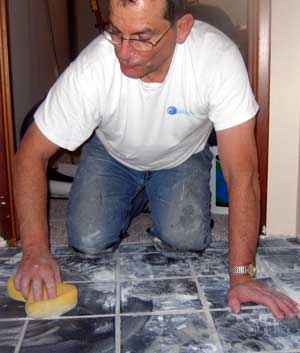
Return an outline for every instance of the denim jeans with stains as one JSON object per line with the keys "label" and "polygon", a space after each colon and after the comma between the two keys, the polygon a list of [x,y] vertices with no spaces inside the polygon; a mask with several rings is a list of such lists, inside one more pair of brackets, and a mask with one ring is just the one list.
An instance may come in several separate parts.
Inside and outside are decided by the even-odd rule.
{"label": "denim jeans with stains", "polygon": [[133,218],[141,213],[148,200],[153,224],[151,231],[165,243],[180,250],[188,250],[197,251],[205,249],[211,243],[210,214],[210,203],[211,195],[209,186],[212,155],[207,145],[203,151],[193,155],[186,161],[177,167],[155,171],[137,171],[123,165],[111,157],[95,135],[83,148],[79,169],[71,189],[67,214],[67,232],[70,245],[82,252],[90,254],[96,254],[118,242],[126,232]]}

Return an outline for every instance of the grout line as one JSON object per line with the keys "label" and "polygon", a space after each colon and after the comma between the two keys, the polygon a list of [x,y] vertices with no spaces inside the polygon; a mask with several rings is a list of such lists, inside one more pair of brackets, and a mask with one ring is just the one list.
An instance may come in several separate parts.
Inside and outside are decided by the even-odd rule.
{"label": "grout line", "polygon": [[203,306],[203,310],[207,319],[209,328],[212,329],[213,333],[213,337],[215,338],[215,343],[219,353],[224,353],[224,352],[218,333],[213,320],[212,316],[210,312],[208,303],[205,296],[203,289],[202,289],[198,280],[198,276],[193,267],[191,261],[189,261],[190,266],[193,278],[194,281],[201,301]]}
{"label": "grout line", "polygon": [[171,280],[189,279],[193,279],[191,275],[187,275],[185,276],[165,276],[159,277],[161,276],[155,277],[150,277],[152,276],[141,278],[136,277],[134,278],[130,277],[126,278],[121,278],[121,282],[133,282],[131,283],[138,282],[147,282]]}
{"label": "grout line", "polygon": [[[173,280],[189,279],[193,279],[193,275],[184,275],[182,276],[163,276],[151,277],[151,276],[143,278],[133,277],[125,277],[127,278],[122,277],[120,280],[122,281],[120,282],[141,282],[152,281]],[[214,278],[217,276],[215,275],[205,275],[197,274],[198,277],[205,278]],[[225,272],[224,274],[224,278],[227,279],[228,279],[228,274],[227,276]],[[219,275],[222,276],[222,274]]]}
{"label": "grout line", "polygon": [[105,318],[114,318],[115,316],[115,314],[111,313],[113,314],[101,314],[87,315],[61,316],[57,316],[40,318],[36,319],[32,318],[28,318],[29,321],[55,321],[61,320],[86,319]]}
{"label": "grout line", "polygon": [[15,318],[0,318],[0,322],[6,322],[21,321],[25,321],[29,319],[26,317],[17,317]]}
{"label": "grout line", "polygon": [[181,315],[197,313],[203,313],[203,310],[201,309],[196,309],[190,308],[192,309],[183,309],[165,310],[158,310],[147,312],[148,311],[143,312],[139,312],[125,313],[120,314],[120,317],[125,317],[132,316],[136,317],[141,316],[158,316],[177,315]]}
{"label": "grout line", "polygon": [[[121,353],[121,321],[120,314],[121,296],[121,292],[120,271],[120,256],[116,256],[116,267],[115,273],[116,287],[116,294],[115,299],[116,297],[115,304],[115,352],[117,353]],[[119,255],[119,249],[118,249],[116,255]]]}
{"label": "grout line", "polygon": [[18,339],[18,341],[14,351],[14,353],[19,353],[20,350],[22,345],[25,334],[28,326],[28,322],[30,321],[26,320],[24,324]]}
{"label": "grout line", "polygon": [[[274,351],[270,351],[268,350],[269,351],[262,350],[264,351],[258,351],[261,353],[299,353],[299,348],[298,350],[292,349],[290,350],[282,350],[278,351],[278,350],[276,351],[272,350]],[[246,351],[248,352],[243,352],[246,353],[255,353],[255,351]]]}
{"label": "grout line", "polygon": [[[38,319],[28,318],[0,319],[0,322],[27,321],[29,322],[32,321],[38,321],[60,320],[83,319],[108,318],[126,317],[151,316],[181,315],[197,313],[203,313],[206,311],[203,309],[197,309],[191,308],[189,309],[178,309],[160,310],[140,312],[127,312],[116,314],[105,314],[85,315],[63,316],[40,318]],[[242,308],[241,312],[251,309],[252,310],[256,310],[266,308],[263,306],[248,306]],[[214,312],[225,311],[229,312],[232,310],[228,307],[223,308],[219,308],[209,309],[210,312]]]}
{"label": "grout line", "polygon": [[99,280],[94,280],[90,279],[92,280],[84,280],[80,281],[72,280],[68,280],[64,281],[65,283],[76,284],[102,284],[100,283],[107,284],[113,284],[115,283],[115,279],[106,279],[108,280],[103,279],[98,281]]}

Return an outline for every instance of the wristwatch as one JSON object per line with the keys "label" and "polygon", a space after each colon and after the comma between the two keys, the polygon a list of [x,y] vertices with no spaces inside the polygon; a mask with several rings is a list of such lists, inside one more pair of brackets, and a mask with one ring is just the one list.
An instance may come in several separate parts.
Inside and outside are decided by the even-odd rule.
{"label": "wristwatch", "polygon": [[234,265],[230,266],[230,274],[239,275],[248,275],[251,277],[255,277],[256,273],[256,267],[254,263],[250,263],[252,264],[244,265]]}

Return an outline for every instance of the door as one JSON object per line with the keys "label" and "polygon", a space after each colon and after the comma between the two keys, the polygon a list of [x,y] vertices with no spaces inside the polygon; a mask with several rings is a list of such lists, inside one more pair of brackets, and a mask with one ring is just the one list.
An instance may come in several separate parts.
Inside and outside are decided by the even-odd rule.
{"label": "door", "polygon": [[5,0],[0,0],[0,236],[5,239],[9,240],[13,244],[15,244],[17,239],[15,228],[15,219],[13,205],[12,178],[12,161],[14,153],[14,143],[12,121],[12,119],[10,85],[9,72],[9,63],[7,37],[7,9]]}

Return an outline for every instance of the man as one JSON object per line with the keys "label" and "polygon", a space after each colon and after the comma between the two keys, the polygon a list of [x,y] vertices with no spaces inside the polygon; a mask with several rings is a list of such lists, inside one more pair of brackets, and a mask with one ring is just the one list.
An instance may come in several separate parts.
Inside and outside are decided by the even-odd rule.
{"label": "man", "polygon": [[49,250],[46,213],[46,171],[48,159],[61,147],[74,150],[96,132],[83,148],[79,170],[72,187],[67,218],[69,244],[79,251],[101,256],[101,251],[116,246],[126,231],[132,218],[141,211],[145,203],[144,194],[148,198],[153,222],[152,233],[161,246],[190,251],[200,251],[208,247],[211,240],[209,176],[211,154],[205,144],[213,125],[217,133],[219,153],[230,196],[229,239],[230,287],[228,296],[230,308],[239,313],[241,302],[252,301],[269,307],[277,318],[293,317],[297,314],[296,303],[284,295],[273,291],[251,276],[255,260],[259,219],[259,188],[257,168],[257,155],[254,135],[255,117],[258,108],[250,88],[246,71],[239,52],[227,37],[209,25],[194,20],[192,16],[184,13],[184,0],[110,0],[109,5],[109,22],[103,35],[96,39],[65,72],[51,90],[46,101],[36,113],[35,120],[23,140],[16,157],[15,177],[16,205],[23,248],[23,257],[14,283],[26,296],[31,285],[36,300],[41,299],[42,285],[46,286],[50,299],[56,296],[55,282],[61,281],[59,269]]}

